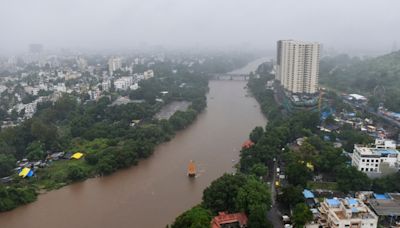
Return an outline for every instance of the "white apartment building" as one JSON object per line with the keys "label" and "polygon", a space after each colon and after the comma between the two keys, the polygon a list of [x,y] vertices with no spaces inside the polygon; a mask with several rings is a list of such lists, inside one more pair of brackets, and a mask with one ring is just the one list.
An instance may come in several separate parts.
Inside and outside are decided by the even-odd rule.
{"label": "white apartment building", "polygon": [[398,169],[400,162],[400,158],[399,151],[396,150],[396,145],[394,141],[388,140],[381,140],[377,139],[375,143],[375,147],[369,147],[357,145],[354,146],[354,150],[352,156],[352,165],[356,167],[360,171],[368,173],[378,173],[378,174],[382,173],[382,165],[384,164],[388,167],[395,168],[393,169]]}
{"label": "white apartment building", "polygon": [[133,77],[122,77],[120,78],[115,81],[114,82],[114,86],[116,90],[127,90],[133,83]]}
{"label": "white apartment building", "polygon": [[319,210],[321,214],[321,218],[319,220],[320,225],[325,228],[376,228],[378,224],[378,216],[367,206],[359,199],[350,198],[340,199],[335,198],[331,199],[325,199],[321,204]]}
{"label": "white apartment building", "polygon": [[320,57],[320,44],[315,42],[308,42],[289,40],[281,40],[277,42],[277,51],[276,80],[280,81],[281,84],[285,90],[291,93],[308,94],[313,94],[318,92],[319,63]]}
{"label": "white apartment building", "polygon": [[122,65],[122,61],[121,58],[110,58],[108,62],[109,72],[109,73],[112,77],[114,71],[120,69],[121,69]]}
{"label": "white apartment building", "polygon": [[104,91],[109,91],[111,87],[111,81],[107,79],[108,80],[104,80],[101,84],[103,92]]}
{"label": "white apartment building", "polygon": [[382,139],[376,139],[375,142],[375,147],[377,148],[392,149],[396,149],[397,144],[396,141],[392,140]]}

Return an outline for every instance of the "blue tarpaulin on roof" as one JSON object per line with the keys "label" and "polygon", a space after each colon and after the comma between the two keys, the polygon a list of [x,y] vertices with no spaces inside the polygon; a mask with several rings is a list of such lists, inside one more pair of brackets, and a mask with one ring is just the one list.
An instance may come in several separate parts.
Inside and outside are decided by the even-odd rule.
{"label": "blue tarpaulin on roof", "polygon": [[305,189],[304,188],[303,193],[304,197],[307,199],[311,198],[315,198],[314,194],[309,190]]}
{"label": "blue tarpaulin on roof", "polygon": [[346,199],[348,204],[352,206],[358,205],[357,204],[357,200],[356,200],[353,198],[349,198],[347,199]]}
{"label": "blue tarpaulin on roof", "polygon": [[389,198],[384,194],[374,194],[374,198],[376,199],[380,199],[385,200]]}
{"label": "blue tarpaulin on roof", "polygon": [[327,202],[329,206],[331,206],[336,207],[340,205],[340,201],[337,199],[326,199]]}

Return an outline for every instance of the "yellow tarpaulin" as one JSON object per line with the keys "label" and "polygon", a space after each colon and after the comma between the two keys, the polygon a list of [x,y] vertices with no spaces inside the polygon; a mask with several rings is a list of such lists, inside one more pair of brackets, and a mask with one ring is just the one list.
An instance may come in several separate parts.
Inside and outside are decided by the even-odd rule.
{"label": "yellow tarpaulin", "polygon": [[71,157],[71,159],[80,159],[83,155],[83,153],[78,152],[74,153]]}
{"label": "yellow tarpaulin", "polygon": [[312,163],[311,162],[307,162],[306,164],[307,168],[308,168],[313,171],[314,169],[314,167]]}
{"label": "yellow tarpaulin", "polygon": [[21,172],[20,171],[19,176],[25,178],[27,176],[31,169],[29,168],[23,168]]}

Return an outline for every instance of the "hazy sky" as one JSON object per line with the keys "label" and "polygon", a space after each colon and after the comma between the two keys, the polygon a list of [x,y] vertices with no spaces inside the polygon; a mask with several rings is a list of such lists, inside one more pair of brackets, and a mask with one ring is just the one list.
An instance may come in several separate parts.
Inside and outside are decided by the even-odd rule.
{"label": "hazy sky", "polygon": [[129,48],[144,44],[153,45],[163,45],[168,47],[213,46],[230,46],[274,48],[276,40],[289,38],[322,42],[325,47],[333,47],[339,50],[375,50],[390,51],[395,41],[400,47],[400,0],[231,0],[0,0],[0,51],[16,51],[27,50],[28,43],[41,43],[47,48],[72,47],[95,48]]}

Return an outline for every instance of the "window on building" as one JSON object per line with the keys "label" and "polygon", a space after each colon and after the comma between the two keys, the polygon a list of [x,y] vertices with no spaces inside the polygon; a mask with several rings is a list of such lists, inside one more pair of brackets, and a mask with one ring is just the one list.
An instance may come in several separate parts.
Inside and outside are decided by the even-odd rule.
{"label": "window on building", "polygon": [[364,168],[361,168],[361,171],[364,171]]}
{"label": "window on building", "polygon": [[365,159],[362,159],[362,162],[365,162]]}

